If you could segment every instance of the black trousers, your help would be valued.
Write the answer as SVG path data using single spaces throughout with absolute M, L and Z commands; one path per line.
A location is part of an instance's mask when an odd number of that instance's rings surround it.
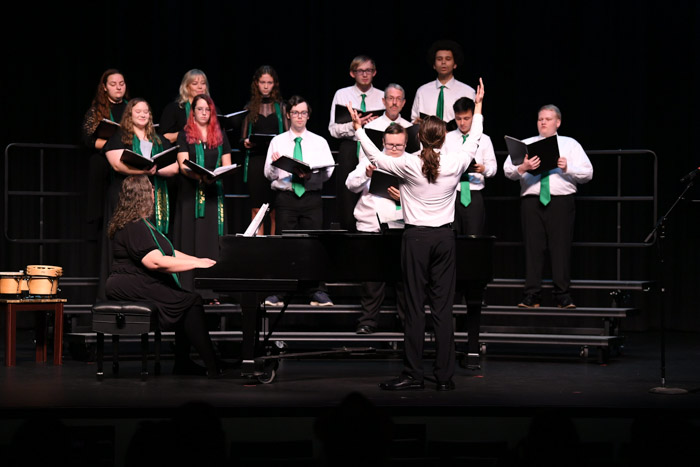
M 378 325 L 378 320 L 382 303 L 384 301 L 388 284 L 384 282 L 362 282 L 362 293 L 360 301 L 363 310 L 362 314 L 358 320 L 358 325 L 368 325 L 376 328 Z M 396 300 L 397 312 L 402 322 L 405 321 L 405 316 L 406 302 L 404 288 L 402 282 L 396 282 L 394 285 L 396 296 Z
M 286 230 L 319 230 L 323 228 L 323 205 L 320 191 L 306 191 L 300 198 L 292 191 L 276 191 L 274 204 L 276 213 L 276 233 L 279 234 Z M 306 293 L 312 294 L 316 291 L 326 291 L 325 283 L 312 284 Z M 282 294 L 276 294 L 280 297 L 284 298 Z
M 467 207 L 463 206 L 460 200 L 460 192 L 457 193 L 455 204 L 455 217 L 453 227 L 458 235 L 475 235 L 480 236 L 486 234 L 486 221 L 485 210 L 482 192 L 481 190 L 471 190 L 471 202 Z
M 276 191 L 274 204 L 276 213 L 276 228 L 279 233 L 285 230 L 318 230 L 322 229 L 323 210 L 321 194 L 320 191 L 306 191 L 300 198 L 292 191 Z
M 526 267 L 525 294 L 540 294 L 545 254 L 548 249 L 550 255 L 553 286 L 553 296 L 569 294 L 571 253 L 575 216 L 575 200 L 573 194 L 563 196 L 552 196 L 549 204 L 545 206 L 540 203 L 538 196 L 526 196 L 521 199 L 521 220 L 525 245 Z
M 351 192 L 345 185 L 348 174 L 354 170 L 358 164 L 357 147 L 358 142 L 346 139 L 342 139 L 336 157 L 337 166 L 334 171 L 336 190 L 336 215 L 340 228 L 350 231 L 356 231 L 356 221 L 353 212 L 359 198 L 361 194 Z
M 430 306 L 436 342 L 436 358 L 433 371 L 437 381 L 447 381 L 453 376 L 455 369 L 455 345 L 454 340 L 453 307 L 456 279 L 456 249 L 455 234 L 450 225 L 436 228 L 407 226 L 402 238 L 402 267 L 407 306 L 406 311 L 404 337 L 404 373 L 419 381 L 424 379 L 422 362 L 426 317 L 425 310 L 426 298 Z

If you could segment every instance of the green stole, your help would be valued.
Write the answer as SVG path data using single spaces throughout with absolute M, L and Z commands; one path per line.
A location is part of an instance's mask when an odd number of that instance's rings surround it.
M 186 103 L 185 101 L 185 106 L 186 120 L 188 120 L 191 109 L 191 104 L 188 100 Z
M 154 175 L 155 204 L 154 209 L 157 230 L 163 234 L 167 234 L 169 230 L 169 218 L 170 216 L 168 187 L 166 179 L 158 175 Z M 143 155 L 141 151 L 139 138 L 134 134 L 132 145 L 132 150 L 139 155 Z M 152 153 L 158 154 L 163 151 L 162 144 L 154 141 Z
M 274 104 L 278 122 L 278 134 L 282 134 L 284 131 L 284 124 L 283 117 L 280 104 L 276 101 Z M 247 183 L 248 177 L 249 157 L 250 159 L 251 150 L 246 148 L 246 155 L 244 165 L 244 183 Z M 247 131 L 248 139 L 252 133 L 252 122 L 249 121 Z
M 142 218 L 142 220 L 147 226 L 159 250 L 163 256 L 170 256 L 165 254 L 162 248 L 156 238 L 155 234 L 155 230 L 152 226 L 146 219 Z M 171 274 L 176 284 L 180 288 L 182 288 L 181 285 L 178 274 L 173 272 Z M 167 241 L 173 251 L 172 257 L 175 257 L 175 250 L 172 244 L 168 238 L 160 232 L 159 232 L 163 238 Z
M 215 182 L 217 189 L 217 205 L 218 233 L 220 236 L 224 234 L 224 194 L 223 181 L 220 179 Z M 195 218 L 204 218 L 206 209 L 205 206 L 206 199 L 205 194 L 205 183 L 199 180 L 195 196 Z M 203 167 L 205 166 L 204 145 L 200 142 L 195 144 L 196 163 Z M 216 164 L 216 168 L 220 167 L 223 150 L 222 146 L 218 145 L 218 156 Z

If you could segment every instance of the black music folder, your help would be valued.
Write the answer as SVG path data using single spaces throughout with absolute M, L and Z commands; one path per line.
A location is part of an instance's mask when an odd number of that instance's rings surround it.
M 419 125 L 413 125 L 405 129 L 407 132 L 407 140 L 405 152 L 410 153 L 414 153 L 420 151 L 420 145 L 418 137 Z M 384 131 L 380 131 L 378 130 L 365 128 L 366 134 L 379 150 L 383 150 L 383 139 Z
M 278 134 L 269 134 L 253 133 L 248 136 L 249 141 L 254 144 L 258 146 L 269 146 L 271 140 Z
M 540 159 L 540 165 L 537 169 L 528 171 L 533 175 L 537 175 L 557 168 L 557 163 L 560 156 L 557 139 L 557 135 L 556 135 L 527 144 L 519 140 L 506 135 L 505 140 L 513 165 L 517 166 L 522 164 L 527 153 L 531 157 L 538 156 Z
M 217 114 L 217 117 L 221 123 L 221 126 L 227 131 L 231 131 L 240 130 L 241 127 L 245 118 L 248 114 L 249 110 L 245 109 L 245 110 L 235 112 L 227 114 Z
M 185 159 L 184 164 L 194 172 L 198 174 L 203 175 L 207 178 L 211 180 L 216 180 L 225 174 L 230 174 L 237 170 L 241 166 L 237 164 L 233 164 L 225 166 L 218 167 L 212 171 L 196 163 L 189 159 Z
M 150 170 L 155 164 L 159 170 L 177 161 L 177 151 L 179 144 L 172 147 L 150 157 L 142 156 L 127 148 L 125 148 L 120 159 L 124 163 L 136 169 L 145 170 Z
M 388 188 L 392 186 L 397 189 L 399 188 L 400 179 L 397 177 L 387 172 L 380 169 L 374 169 L 370 182 L 369 192 L 374 195 L 384 198 L 393 200 L 388 192 Z
M 352 119 L 349 111 L 345 105 L 336 104 L 335 111 L 335 123 L 347 123 L 352 121 Z M 385 109 L 371 110 L 363 112 L 358 109 L 354 109 L 358 112 L 358 115 L 362 118 L 368 115 L 373 115 L 379 117 L 384 113 Z
M 293 174 L 302 173 L 315 173 L 325 168 L 337 166 L 339 164 L 333 164 L 317 166 L 312 166 L 305 162 L 300 160 L 298 160 L 286 155 L 283 155 L 276 160 L 272 162 L 272 165 Z
M 104 139 L 108 140 L 120 127 L 120 124 L 112 121 L 108 119 L 102 119 L 98 125 L 94 133 L 95 137 L 100 139 Z
M 453 119 L 448 122 L 446 122 L 447 132 L 452 131 L 458 128 L 458 126 L 455 119 Z M 419 116 L 421 120 L 428 116 L 428 114 L 420 113 Z

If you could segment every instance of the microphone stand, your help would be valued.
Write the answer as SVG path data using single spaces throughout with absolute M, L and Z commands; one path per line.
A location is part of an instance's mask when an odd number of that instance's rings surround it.
M 659 232 L 658 241 L 658 255 L 660 267 L 660 286 L 661 298 L 660 303 L 661 311 L 660 315 L 661 333 L 661 386 L 650 389 L 650 393 L 673 395 L 689 393 L 686 389 L 678 388 L 671 388 L 666 386 L 666 377 L 665 373 L 666 367 L 665 362 L 666 358 L 665 351 L 666 344 L 665 303 L 665 293 L 666 293 L 664 280 L 666 272 L 664 247 L 666 222 L 669 216 L 678 203 L 683 199 L 686 193 L 693 184 L 692 178 L 687 184 L 685 188 L 680 195 L 665 214 L 660 218 L 654 228 L 643 242 L 648 244 L 657 231 Z

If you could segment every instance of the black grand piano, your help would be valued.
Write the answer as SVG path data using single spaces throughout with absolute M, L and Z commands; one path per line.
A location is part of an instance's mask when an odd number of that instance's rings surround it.
M 264 383 L 272 380 L 277 361 L 269 358 L 269 336 L 261 341 L 260 332 L 266 296 L 273 293 L 301 293 L 317 281 L 332 282 L 396 281 L 401 279 L 400 256 L 401 232 L 381 233 L 349 233 L 345 231 L 320 231 L 286 233 L 276 236 L 254 237 L 230 235 L 220 236 L 220 258 L 213 268 L 197 270 L 195 284 L 197 288 L 210 289 L 224 295 L 238 295 L 242 311 L 242 375 L 259 379 Z M 493 277 L 492 264 L 494 237 L 457 236 L 457 287 L 465 291 L 467 298 L 467 311 L 468 355 L 478 363 L 480 314 L 484 287 Z

